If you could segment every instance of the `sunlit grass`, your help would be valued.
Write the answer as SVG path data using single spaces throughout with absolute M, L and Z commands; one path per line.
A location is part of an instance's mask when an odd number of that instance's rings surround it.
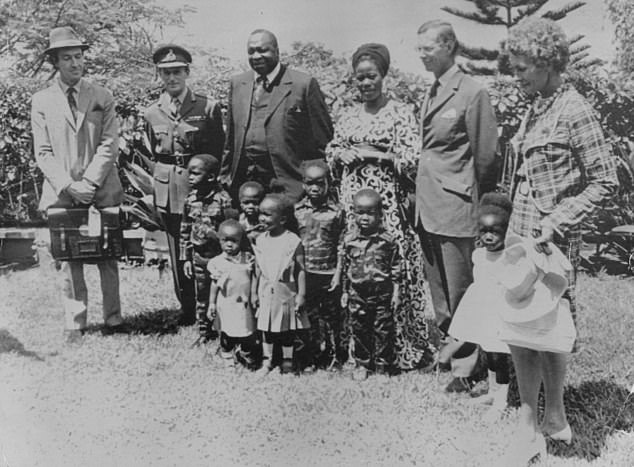
M 87 268 L 90 295 L 89 318 L 95 325 L 77 346 L 63 343 L 63 318 L 57 290 L 57 275 L 46 266 L 0 277 L 0 466 L 55 466 L 352 465 L 495 466 L 512 434 L 517 413 L 513 411 L 498 423 L 486 424 L 483 420 L 484 409 L 468 403 L 468 397 L 443 394 L 448 376 L 411 373 L 395 377 L 375 376 L 362 383 L 353 382 L 347 373 L 320 373 L 299 377 L 272 373 L 261 381 L 251 372 L 224 368 L 214 354 L 216 343 L 206 348 L 190 348 L 196 336 L 194 327 L 179 329 L 174 324 L 177 314 L 169 271 L 161 277 L 155 268 L 130 268 L 121 270 L 122 300 L 126 320 L 145 335 L 103 337 L 99 332 L 101 302 L 95 267 Z M 612 465 L 629 466 L 634 453 L 632 400 L 622 404 L 634 380 L 634 349 L 632 345 L 634 280 L 603 275 L 579 278 L 581 350 L 571 358 L 567 394 L 573 430 L 579 435 L 571 447 L 549 445 L 548 466 Z

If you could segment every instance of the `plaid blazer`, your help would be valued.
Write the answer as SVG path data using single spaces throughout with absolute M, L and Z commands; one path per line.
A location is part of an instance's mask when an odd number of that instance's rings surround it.
M 519 170 L 520 176 L 525 177 L 530 189 L 530 195 L 537 208 L 562 234 L 577 225 L 601 203 L 609 199 L 615 192 L 618 185 L 615 161 L 591 106 L 573 87 L 567 87 L 542 114 L 537 116 L 533 106 L 528 112 L 515 140 L 523 157 L 523 163 Z

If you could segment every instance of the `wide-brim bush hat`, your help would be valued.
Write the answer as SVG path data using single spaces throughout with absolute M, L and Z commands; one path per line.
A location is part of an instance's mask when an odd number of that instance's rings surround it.
M 157 47 L 152 56 L 152 59 L 157 68 L 165 68 L 188 67 L 192 60 L 191 54 L 184 48 L 175 44 L 165 44 Z
M 80 40 L 75 31 L 71 27 L 65 26 L 63 27 L 58 27 L 51 30 L 49 34 L 49 47 L 43 52 L 47 54 L 55 50 L 61 49 L 63 48 L 78 47 L 84 50 L 88 49 L 89 45 Z
M 556 309 L 568 286 L 568 280 L 566 276 L 566 270 L 571 268 L 570 264 L 563 254 L 554 244 L 550 243 L 551 255 L 536 252 L 530 240 L 519 237 L 507 237 L 506 242 L 506 247 L 500 262 L 500 268 L 495 272 L 498 282 L 506 289 L 505 296 L 506 306 L 502 311 L 502 320 L 512 323 L 522 323 L 536 320 Z

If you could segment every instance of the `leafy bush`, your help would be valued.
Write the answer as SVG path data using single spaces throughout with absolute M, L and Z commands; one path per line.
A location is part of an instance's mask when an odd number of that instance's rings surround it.
M 29 118 L 31 93 L 47 85 L 44 81 L 10 77 L 0 84 L 0 128 L 2 132 L 0 151 L 3 157 L 0 173 L 0 224 L 15 224 L 39 219 L 37 203 L 42 177 L 35 165 L 32 154 Z M 121 130 L 121 158 L 133 162 L 136 151 L 149 156 L 142 132 L 142 111 L 160 94 L 160 86 L 152 67 L 135 67 L 129 74 L 110 75 L 92 75 L 91 78 L 111 89 L 115 97 Z M 617 81 L 596 68 L 570 76 L 576 87 L 593 105 L 608 136 L 624 160 L 629 159 L 630 151 L 628 142 L 634 139 L 634 128 L 631 119 L 634 114 L 634 102 L 628 92 L 616 85 Z M 295 42 L 288 53 L 282 54 L 282 60 L 294 67 L 306 71 L 317 78 L 335 120 L 343 108 L 360 101 L 353 78 L 349 60 L 335 55 L 321 45 L 310 42 Z M 528 102 L 511 78 L 501 76 L 486 78 L 501 130 L 501 146 L 504 150 L 511 136 L 516 132 Z M 197 66 L 189 81 L 190 88 L 214 97 L 226 111 L 229 77 L 240 70 L 226 58 L 194 50 Z M 418 115 L 427 84 L 420 77 L 392 68 L 386 78 L 385 86 L 390 97 L 412 105 Z M 139 195 L 124 178 L 125 191 L 130 195 Z
M 11 225 L 40 219 L 37 207 L 39 192 L 42 182 L 42 176 L 33 159 L 30 123 L 30 109 L 31 95 L 42 87 L 38 80 L 14 79 L 0 81 L 0 153 L 1 157 L 0 162 L 0 224 Z

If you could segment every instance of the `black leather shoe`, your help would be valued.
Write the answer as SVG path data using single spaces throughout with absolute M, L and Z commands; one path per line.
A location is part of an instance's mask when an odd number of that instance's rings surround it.
M 103 327 L 101 331 L 103 336 L 107 336 L 117 334 L 130 334 L 131 330 L 129 326 L 125 323 L 120 324 L 111 326 L 107 325 Z
M 289 374 L 296 373 L 293 363 L 292 359 L 283 359 L 279 367 L 280 369 L 280 373 L 283 374 Z
M 445 392 L 452 393 L 469 393 L 475 384 L 471 378 L 459 377 L 455 377 L 447 386 L 445 389 Z

